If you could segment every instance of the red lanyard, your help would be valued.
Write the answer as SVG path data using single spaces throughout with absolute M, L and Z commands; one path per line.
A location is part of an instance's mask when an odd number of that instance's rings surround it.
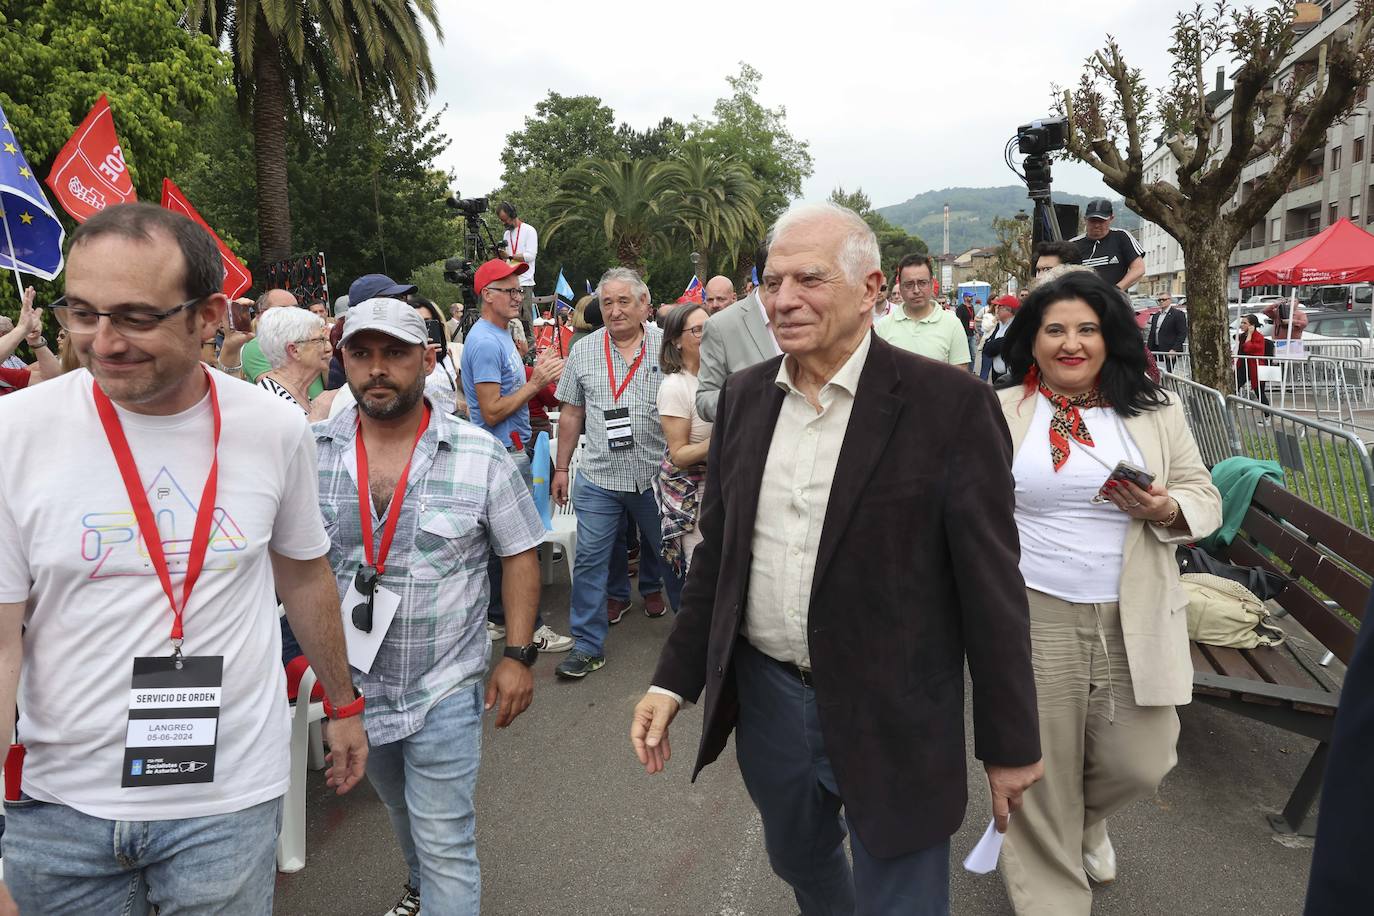
M 513 255 L 519 252 L 519 241 L 522 223 L 517 222 L 511 245 L 508 251 L 508 255 Z
M 642 362 L 646 351 L 647 337 L 642 341 L 640 353 L 629 369 L 621 385 L 617 389 L 611 353 L 610 336 L 608 332 L 604 339 L 606 362 L 610 387 L 615 404 L 628 386 Z
M 97 383 L 92 388 L 96 409 L 113 453 L 134 512 L 145 547 L 157 573 L 173 615 L 171 642 L 178 656 L 183 638 L 183 618 L 194 587 L 201 572 L 208 547 L 217 491 L 218 461 L 218 447 L 221 429 L 221 416 L 214 380 L 206 370 L 213 421 L 213 458 L 199 503 L 188 556 L 180 607 L 176 602 L 162 540 L 126 436 L 115 407 Z
M 430 418 L 430 408 L 426 402 L 410 455 L 399 477 L 390 504 L 380 543 L 376 548 L 374 561 L 373 540 L 373 524 L 370 497 L 368 460 L 359 416 L 355 438 L 358 492 L 365 565 L 375 568 L 379 577 L 383 572 L 398 522 L 407 485 L 411 461 L 419 441 L 428 426 Z

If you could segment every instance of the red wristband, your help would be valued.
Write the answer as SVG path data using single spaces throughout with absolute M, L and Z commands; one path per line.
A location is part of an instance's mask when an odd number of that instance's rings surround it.
M 342 707 L 334 707 L 326 696 L 323 702 L 324 710 L 327 717 L 332 720 L 344 719 L 356 716 L 363 712 L 365 704 L 365 697 L 357 692 L 355 687 L 356 698 L 349 703 Z

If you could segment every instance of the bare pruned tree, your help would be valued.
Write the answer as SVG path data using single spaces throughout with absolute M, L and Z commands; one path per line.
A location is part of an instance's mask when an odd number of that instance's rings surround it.
M 1348 19 L 1322 39 L 1313 67 L 1294 66 L 1295 4 L 1289 0 L 1264 10 L 1234 8 L 1225 0 L 1208 7 L 1201 2 L 1178 15 L 1169 51 L 1173 60 L 1168 86 L 1152 94 L 1138 69 L 1128 65 L 1116 40 L 1108 35 L 1105 47 L 1088 58 L 1076 89 L 1056 94 L 1071 125 L 1068 154 L 1098 170 L 1108 186 L 1124 196 L 1130 207 L 1168 232 L 1181 245 L 1187 278 L 1193 375 L 1198 381 L 1227 392 L 1234 386 L 1228 337 L 1227 266 L 1230 254 L 1284 193 L 1303 161 L 1324 142 L 1329 127 L 1348 118 L 1356 104 L 1357 90 L 1374 78 L 1374 0 L 1352 0 L 1329 15 Z M 1159 131 L 1178 165 L 1172 181 L 1144 178 L 1145 143 Z M 1214 61 L 1238 63 L 1229 101 L 1209 92 L 1206 74 Z M 1269 156 L 1272 166 L 1238 205 L 1228 207 L 1238 188 L 1245 164 Z

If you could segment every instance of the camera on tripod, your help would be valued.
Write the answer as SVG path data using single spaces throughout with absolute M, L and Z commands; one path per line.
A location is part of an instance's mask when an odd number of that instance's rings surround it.
M 476 218 L 481 214 L 488 211 L 489 207 L 488 197 L 479 197 L 467 199 L 461 198 L 451 194 L 445 201 L 446 205 L 460 212 L 467 218 Z
M 1016 135 L 1008 145 L 1006 163 L 1016 171 L 1012 164 L 1010 148 L 1013 142 L 1024 157 L 1021 171 L 1016 173 L 1026 182 L 1029 197 L 1035 205 L 1034 229 L 1033 236 L 1036 243 L 1045 238 L 1060 241 L 1077 227 L 1077 207 L 1059 205 L 1051 206 L 1052 164 L 1051 154 L 1067 148 L 1069 136 L 1069 124 L 1067 118 L 1061 116 L 1034 120 L 1017 128 Z

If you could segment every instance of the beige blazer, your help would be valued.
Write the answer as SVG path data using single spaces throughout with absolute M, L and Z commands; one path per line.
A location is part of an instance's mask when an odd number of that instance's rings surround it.
M 1193 671 L 1187 633 L 1187 597 L 1180 584 L 1175 554 L 1176 545 L 1193 542 L 1212 533 L 1221 524 L 1221 500 L 1187 425 L 1181 405 L 1171 396 L 1167 405 L 1124 420 L 1125 427 L 1143 455 L 1148 468 L 1178 502 L 1187 531 L 1166 530 L 1138 519 L 1130 525 L 1124 547 L 1120 589 L 1120 615 L 1136 703 L 1145 706 L 1182 705 L 1191 701 Z M 1020 385 L 998 391 L 1016 455 L 1024 442 L 1036 405 L 1036 396 L 1026 398 Z

